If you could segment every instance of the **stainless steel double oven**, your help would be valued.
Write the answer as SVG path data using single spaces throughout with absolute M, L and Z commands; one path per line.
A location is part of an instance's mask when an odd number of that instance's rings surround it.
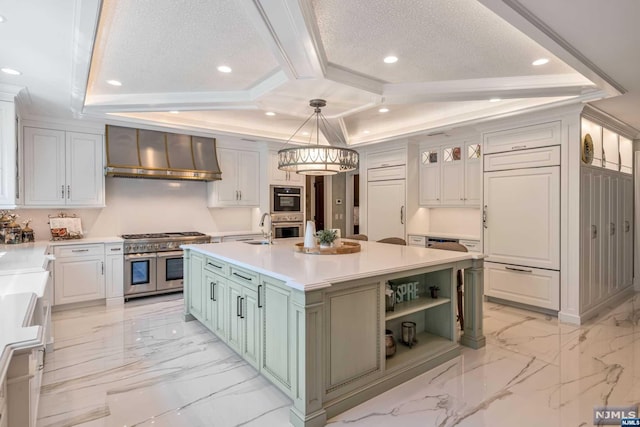
M 271 186 L 271 208 L 272 234 L 274 238 L 302 237 L 304 235 L 303 192 L 303 187 L 293 187 Z
M 179 248 L 181 244 L 210 243 L 210 237 L 198 232 L 177 232 L 173 233 L 161 233 L 126 235 L 121 236 L 125 239 L 124 246 L 124 298 L 128 298 L 183 290 L 183 251 Z

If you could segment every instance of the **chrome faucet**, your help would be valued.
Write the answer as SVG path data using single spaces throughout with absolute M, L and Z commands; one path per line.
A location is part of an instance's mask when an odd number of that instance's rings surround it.
M 272 227 L 272 218 L 270 213 L 266 212 L 264 212 L 260 220 L 259 225 L 262 229 L 263 237 L 268 240 L 268 244 L 273 244 Z M 267 232 L 264 231 L 264 224 L 265 220 L 268 216 L 269 220 L 269 231 Z

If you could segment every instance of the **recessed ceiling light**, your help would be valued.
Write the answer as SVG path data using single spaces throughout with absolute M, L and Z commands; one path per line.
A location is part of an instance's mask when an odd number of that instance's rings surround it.
M 169 113 L 174 114 L 179 114 L 179 111 L 175 110 L 171 110 L 170 112 L 169 110 Z
M 268 116 L 274 116 L 277 114 L 274 112 L 269 111 L 269 112 L 264 113 Z
M 395 56 L 388 56 L 384 58 L 384 62 L 388 64 L 392 64 L 398 61 L 398 58 Z
M 0 15 L 0 23 L 5 22 L 6 20 L 6 18 L 4 16 Z
M 371 132 L 368 130 L 364 130 L 363 132 L 364 134 L 368 134 Z
M 223 73 L 231 73 L 232 71 L 232 70 L 229 66 L 223 65 L 218 67 L 217 66 L 217 70 Z
M 389 109 L 384 107 L 382 108 L 381 108 L 378 110 L 380 113 L 384 113 L 389 112 Z
M 120 81 L 116 80 L 107 80 L 106 83 L 113 86 L 122 86 L 122 83 Z
M 1 68 L 1 71 L 7 74 L 12 75 L 20 75 L 23 74 L 19 71 L 14 69 L 8 68 Z
M 301 133 L 303 134 L 301 135 L 308 136 L 309 134 L 309 132 L 305 131 Z
M 544 65 L 548 63 L 549 61 L 549 59 L 545 58 L 541 58 L 532 62 L 532 65 L 537 66 Z
M 499 98 L 492 98 L 488 100 L 490 101 L 488 102 L 498 102 L 502 100 Z

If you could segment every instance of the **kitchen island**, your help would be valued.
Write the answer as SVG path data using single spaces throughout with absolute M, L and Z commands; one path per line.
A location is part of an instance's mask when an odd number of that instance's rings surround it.
M 239 242 L 183 246 L 185 259 L 185 320 L 198 319 L 293 400 L 290 421 L 294 426 L 324 426 L 328 418 L 383 392 L 459 355 L 459 343 L 476 349 L 484 346 L 485 339 L 482 333 L 483 255 L 361 241 L 361 252 L 342 255 L 311 255 L 295 251 L 294 245 L 300 239 L 279 239 L 272 246 Z M 456 315 L 456 271 L 464 268 L 465 285 L 464 304 L 465 329 L 458 342 Z M 410 346 L 401 343 L 406 322 L 415 327 L 416 337 Z M 385 337 L 391 331 L 397 349 L 391 357 L 386 357 L 387 346 Z M 388 310 L 385 296 L 394 290 L 393 310 Z M 438 298 L 430 298 L 430 287 L 439 287 Z

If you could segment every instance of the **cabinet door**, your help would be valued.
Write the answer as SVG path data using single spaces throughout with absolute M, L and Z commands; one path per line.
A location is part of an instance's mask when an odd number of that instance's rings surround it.
M 462 146 L 460 145 L 446 147 L 442 149 L 442 153 L 441 174 L 442 178 L 441 195 L 441 204 L 450 206 L 464 205 L 464 167 L 462 155 Z
M 260 153 L 256 152 L 240 151 L 238 158 L 239 162 L 238 167 L 238 185 L 239 197 L 238 204 L 244 206 L 259 206 L 259 182 L 260 160 Z
M 188 300 L 188 312 L 202 322 L 204 318 L 205 303 L 206 299 L 206 293 L 202 291 L 205 290 L 203 269 L 204 265 L 204 258 L 200 255 L 192 253 L 190 259 L 190 273 L 187 284 Z
M 275 151 L 269 151 L 269 167 L 270 179 L 271 183 L 283 184 L 288 182 L 288 172 L 283 171 L 278 169 L 278 153 Z
M 464 181 L 464 197 L 465 205 L 472 206 L 479 206 L 481 202 L 481 186 L 482 180 L 481 157 L 481 144 L 475 143 L 467 143 L 465 147 L 465 166 Z
M 559 270 L 560 255 L 560 167 L 549 167 L 491 172 L 484 174 L 484 198 L 486 217 L 484 232 L 485 252 L 488 257 L 488 261 Z
M 632 177 L 625 177 L 624 182 L 623 201 L 624 199 L 623 234 L 623 246 L 622 250 L 624 255 L 623 276 L 623 286 L 626 287 L 633 285 L 633 265 L 634 261 L 633 246 L 634 224 L 633 217 L 634 202 L 633 181 Z
M 123 297 L 124 261 L 122 254 L 116 255 L 106 256 L 106 267 L 105 265 L 106 272 L 105 279 L 106 281 L 105 286 L 106 298 L 119 298 Z
M 24 132 L 25 194 L 25 205 L 58 206 L 65 205 L 66 197 L 65 154 L 65 131 L 25 127 Z
M 420 169 L 420 204 L 424 206 L 432 206 L 440 204 L 440 165 L 439 160 L 440 154 L 439 149 L 435 148 L 431 150 L 422 150 L 420 157 L 421 166 Z
M 601 279 L 597 291 L 597 300 L 601 300 L 607 296 L 611 273 L 611 266 L 609 262 L 610 258 L 610 236 L 611 210 L 609 207 L 610 199 L 611 177 L 609 174 L 603 173 L 602 179 L 601 196 L 602 208 L 599 229 L 602 237 L 601 248 L 601 256 L 602 264 Z
M 54 269 L 55 275 L 55 304 L 64 304 L 99 299 L 105 297 L 104 265 L 104 258 L 92 257 L 79 257 L 75 258 L 56 260 Z
M 226 342 L 227 340 L 228 331 L 227 322 L 228 317 L 227 312 L 228 286 L 226 279 L 215 274 L 215 280 L 213 288 L 213 308 L 211 318 L 213 332 Z
M 389 181 L 382 181 L 368 182 L 368 187 L 367 230 L 367 234 L 370 240 L 374 241 L 390 237 L 396 237 L 405 238 L 405 219 L 406 215 L 405 202 L 405 180 L 391 180 Z
M 229 328 L 228 331 L 228 345 L 239 354 L 242 354 L 242 339 L 243 319 L 240 317 L 241 311 L 242 286 L 231 281 L 228 281 L 227 315 Z
M 66 204 L 76 206 L 104 206 L 104 201 L 103 144 L 101 135 L 67 132 L 66 137 Z
M 213 320 L 216 315 L 217 307 L 215 299 L 215 285 L 217 280 L 217 276 L 210 272 L 209 273 L 205 268 L 204 272 L 203 287 L 204 285 L 203 293 L 205 294 L 204 309 L 204 315 L 203 324 L 213 331 Z
M 291 290 L 273 283 L 268 280 L 263 279 L 257 292 L 262 292 L 261 301 L 264 326 L 264 334 L 262 342 L 262 363 L 260 368 L 261 372 L 275 383 L 284 387 L 287 392 L 291 390 L 291 370 L 292 366 L 290 349 L 292 345 L 292 332 L 290 328 L 292 315 L 291 310 Z
M 609 240 L 609 256 L 608 260 L 609 268 L 609 279 L 605 297 L 615 293 L 618 287 L 618 257 L 619 259 L 618 242 L 619 229 L 618 222 L 618 178 L 616 175 L 612 175 L 610 179 L 609 196 L 609 201 L 607 204 L 610 211 L 609 218 L 609 222 L 607 225 L 607 233 Z
M 262 327 L 260 312 L 258 305 L 258 294 L 256 290 L 243 287 L 242 311 L 241 316 L 243 323 L 242 339 L 243 343 L 242 348 L 242 355 L 244 359 L 257 369 L 259 370 L 260 364 L 261 333 Z
M 17 174 L 18 174 L 16 156 L 16 129 L 15 108 L 13 102 L 0 101 L 0 206 L 11 208 L 15 207 L 17 195 L 16 196 Z
M 211 195 L 210 206 L 237 206 L 239 197 L 238 188 L 238 151 L 224 148 L 218 148 L 217 153 L 222 174 L 222 180 L 216 181 L 209 184 L 213 186 L 213 191 Z

